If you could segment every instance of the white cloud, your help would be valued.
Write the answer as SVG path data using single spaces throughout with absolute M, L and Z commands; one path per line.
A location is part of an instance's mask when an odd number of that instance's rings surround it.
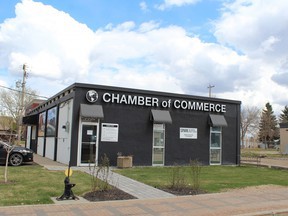
M 139 7 L 140 5 L 140 9 L 143 11 L 146 12 L 148 11 L 148 7 L 146 2 L 142 1 L 141 3 L 140 1 Z
M 266 1 L 264 0 L 237 0 L 225 5 L 222 16 L 215 24 L 215 35 L 222 44 L 227 44 L 234 47 L 252 58 L 264 58 L 267 60 L 272 61 L 287 56 L 287 49 L 283 47 L 288 47 L 288 42 L 286 38 L 288 31 L 287 25 L 288 21 L 288 14 L 286 10 L 288 7 L 288 0 L 282 0 Z
M 257 83 L 248 89 L 258 94 L 251 98 L 255 101 L 262 100 L 262 102 L 266 99 L 280 107 L 279 102 L 282 106 L 287 105 L 287 100 L 280 99 L 285 93 L 287 91 L 288 73 L 287 67 L 283 67 L 283 62 L 287 61 L 288 54 L 287 53 L 288 41 L 286 38 L 288 34 L 288 30 L 287 26 L 288 20 L 288 14 L 286 10 L 288 7 L 288 1 L 284 0 L 267 1 L 263 0 L 236 0 L 229 3 L 225 4 L 221 18 L 215 22 L 215 36 L 222 45 L 228 45 L 241 53 L 245 54 L 250 61 L 256 61 L 256 71 L 252 71 L 252 74 L 258 73 L 262 79 L 257 80 Z M 243 97 L 243 101 L 247 101 L 247 97 Z M 263 67 L 269 68 L 269 71 L 263 69 Z M 247 71 L 251 77 L 251 71 L 247 70 Z
M 26 62 L 31 65 L 34 70 L 31 73 L 35 76 L 61 78 L 68 76 L 72 76 L 79 73 L 84 75 L 89 65 L 89 56 L 91 44 L 93 44 L 94 34 L 87 26 L 77 22 L 68 15 L 53 8 L 30 0 L 24 0 L 23 3 L 18 3 L 15 10 L 16 18 L 6 20 L 1 24 L 0 39 L 0 63 L 10 68 L 11 72 L 15 73 L 19 73 L 19 66 Z
M 180 7 L 186 5 L 194 4 L 202 0 L 164 0 L 164 3 L 160 4 L 161 5 L 157 5 L 154 7 L 160 10 L 165 10 L 172 7 L 177 6 L 175 7 Z
M 128 21 L 115 26 L 111 23 L 102 29 L 93 31 L 86 26 L 78 22 L 65 13 L 43 4 L 29 0 L 25 0 L 17 5 L 15 18 L 5 20 L 0 26 L 0 64 L 2 68 L 9 68 L 10 74 L 21 74 L 20 66 L 26 62 L 31 68 L 28 83 L 42 95 L 51 96 L 74 82 L 84 82 L 171 92 L 208 96 L 208 83 L 214 84 L 211 94 L 229 99 L 242 100 L 244 104 L 264 105 L 268 101 L 278 107 L 287 104 L 283 98 L 287 91 L 287 42 L 283 37 L 287 34 L 285 26 L 286 22 L 278 22 L 286 19 L 286 14 L 279 14 L 287 1 L 276 0 L 281 4 L 270 5 L 274 12 L 274 17 L 270 14 L 270 20 L 263 16 L 267 11 L 266 4 L 259 0 L 250 1 L 237 1 L 227 4 L 222 16 L 215 24 L 215 34 L 221 44 L 203 42 L 198 37 L 191 37 L 185 29 L 179 26 L 171 26 L 161 27 L 160 23 L 152 21 L 137 25 L 132 21 Z M 174 2 L 170 1 L 171 5 L 183 4 L 185 1 Z M 7 83 L 7 80 L 1 79 L 0 83 Z

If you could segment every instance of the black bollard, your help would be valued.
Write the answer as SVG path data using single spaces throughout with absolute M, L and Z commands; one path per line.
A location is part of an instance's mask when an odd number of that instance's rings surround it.
M 72 188 L 77 184 L 71 183 L 70 182 L 70 178 L 69 180 L 70 172 L 70 163 L 69 161 L 68 171 L 68 175 L 69 176 L 65 177 L 64 182 L 64 193 L 58 198 L 55 199 L 59 201 L 64 200 L 70 200 L 68 199 L 78 200 L 79 198 L 75 196 L 72 190 Z

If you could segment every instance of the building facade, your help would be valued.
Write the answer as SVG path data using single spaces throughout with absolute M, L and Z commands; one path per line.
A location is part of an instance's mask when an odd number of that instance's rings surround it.
M 288 154 L 288 123 L 282 123 L 278 124 L 280 125 L 280 152 L 283 154 Z
M 27 138 L 26 145 L 38 154 L 56 161 L 75 166 L 83 166 L 99 162 L 104 155 L 108 156 L 111 165 L 116 165 L 118 155 L 133 156 L 133 166 L 160 166 L 180 164 L 189 164 L 190 160 L 196 160 L 205 165 L 236 165 L 240 163 L 240 108 L 241 102 L 214 98 L 131 89 L 79 83 L 75 83 L 57 94 L 28 113 L 23 119 L 23 123 L 27 125 Z

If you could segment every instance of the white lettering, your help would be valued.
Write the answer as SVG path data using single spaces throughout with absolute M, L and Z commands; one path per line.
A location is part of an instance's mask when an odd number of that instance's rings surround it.
M 144 97 L 143 96 L 139 96 L 138 99 L 138 105 L 142 106 L 143 104 L 144 106 Z
M 221 105 L 220 104 L 216 104 L 215 106 L 215 110 L 216 112 L 220 112 L 221 110 Z
M 204 111 L 209 112 L 209 103 L 204 103 Z
M 210 103 L 209 111 L 210 110 L 212 112 L 216 111 L 215 110 L 215 105 L 212 103 Z
M 146 97 L 145 100 L 146 98 L 145 103 L 146 106 L 151 106 L 151 97 Z
M 226 112 L 226 105 L 222 104 L 221 109 L 222 112 Z
M 179 100 L 175 100 L 174 103 L 174 107 L 177 109 L 181 108 L 180 107 L 179 103 L 180 105 L 180 101 Z
M 159 102 L 158 98 L 152 98 L 152 107 L 156 107 L 160 106 L 158 104 L 158 100 Z
M 158 107 L 160 103 L 160 105 L 164 108 L 170 108 L 172 103 L 172 105 L 175 109 L 192 110 L 198 111 L 213 112 L 223 113 L 226 112 L 226 105 L 224 104 L 217 104 L 206 102 L 198 102 L 186 100 L 177 100 L 179 99 L 174 100 L 174 101 L 170 99 L 168 100 L 164 100 L 159 103 L 159 98 L 153 97 L 149 97 L 133 95 L 106 93 L 108 92 L 104 93 L 102 98 L 105 103 L 113 103 L 129 105 L 134 105 L 152 107 Z
M 125 95 L 122 95 L 120 100 L 119 103 L 120 103 L 123 104 L 121 103 L 127 104 L 127 101 Z
M 203 109 L 203 103 L 201 103 L 197 102 L 196 105 L 196 110 L 198 110 L 202 111 Z
M 128 95 L 128 104 L 133 105 L 137 105 L 137 96 L 134 96 Z
M 114 95 L 116 94 L 112 94 L 112 103 L 119 103 L 119 94 Z
M 112 100 L 111 99 L 110 97 L 112 96 L 108 93 L 104 93 L 103 96 L 103 100 L 104 102 L 108 103 Z

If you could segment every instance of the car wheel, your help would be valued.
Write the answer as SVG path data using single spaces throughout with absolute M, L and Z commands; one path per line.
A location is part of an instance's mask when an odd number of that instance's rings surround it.
M 23 161 L 23 157 L 22 155 L 18 153 L 15 153 L 11 155 L 9 159 L 10 164 L 13 166 L 17 166 L 21 165 Z

